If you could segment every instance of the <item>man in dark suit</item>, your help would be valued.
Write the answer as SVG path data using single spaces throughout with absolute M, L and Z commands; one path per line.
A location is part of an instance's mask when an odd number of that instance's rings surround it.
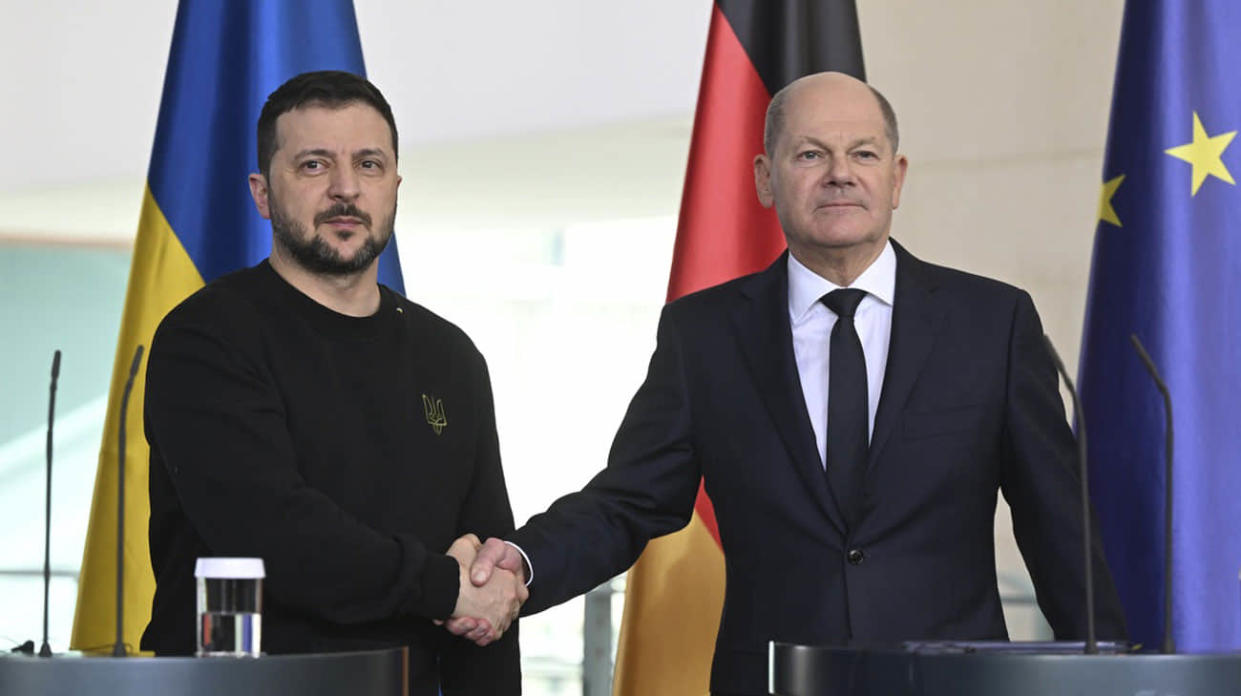
M 650 538 L 677 530 L 689 520 L 700 476 L 715 507 L 728 582 L 710 681 L 715 693 L 766 693 L 768 641 L 817 644 L 915 639 L 1004 639 L 1007 635 L 996 582 L 993 531 L 997 492 L 1002 490 L 1012 509 L 1015 533 L 1034 581 L 1040 606 L 1059 639 L 1084 636 L 1080 509 L 1075 449 L 1036 311 L 1027 293 L 1002 283 L 921 262 L 889 238 L 892 211 L 898 204 L 908 161 L 898 153 L 896 119 L 882 95 L 847 75 L 827 73 L 802 78 L 777 94 L 769 108 L 764 150 L 753 162 L 759 199 L 776 210 L 790 249 L 765 271 L 688 296 L 664 308 L 651 367 L 618 432 L 607 467 L 581 491 L 562 498 L 503 541 L 489 539 L 473 565 L 474 581 L 484 580 L 494 565 L 528 574 L 530 597 L 524 612 L 534 612 L 588 590 L 632 564 Z M 1093 549 L 1100 636 L 1121 638 L 1125 631 L 1121 609 L 1100 549 Z M 460 620 L 449 628 L 485 642 L 494 634 L 484 622 Z

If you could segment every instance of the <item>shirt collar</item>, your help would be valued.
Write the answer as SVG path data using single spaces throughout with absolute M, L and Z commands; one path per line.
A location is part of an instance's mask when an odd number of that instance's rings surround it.
M 810 311 L 817 307 L 821 298 L 828 293 L 841 287 L 822 277 L 802 264 L 790 252 L 788 256 L 789 300 L 789 310 L 792 323 L 797 324 L 804 320 Z M 896 257 L 890 239 L 878 257 L 849 287 L 864 290 L 878 300 L 890 306 L 894 303 L 896 272 Z

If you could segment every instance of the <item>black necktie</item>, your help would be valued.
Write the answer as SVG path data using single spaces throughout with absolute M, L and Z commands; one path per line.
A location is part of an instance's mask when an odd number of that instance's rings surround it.
M 838 289 L 824 296 L 821 301 L 838 317 L 830 337 L 828 412 L 826 442 L 826 473 L 832 492 L 850 530 L 854 529 L 863 496 L 863 483 L 868 451 L 868 405 L 866 365 L 863 350 L 854 322 L 856 308 L 867 293 L 856 289 Z

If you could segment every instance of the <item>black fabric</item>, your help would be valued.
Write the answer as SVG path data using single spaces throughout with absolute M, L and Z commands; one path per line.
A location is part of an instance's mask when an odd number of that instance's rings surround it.
M 1082 638 L 1085 629 L 1077 452 L 1030 295 L 1002 283 L 921 262 L 895 243 L 897 267 L 889 354 L 865 472 L 867 502 L 854 528 L 847 528 L 828 488 L 796 369 L 788 311 L 787 255 L 765 271 L 682 298 L 664 308 L 650 367 L 618 430 L 607 465 L 582 491 L 563 497 L 511 536 L 529 555 L 534 575 L 524 613 L 537 611 L 591 589 L 631 565 L 650 538 L 679 529 L 690 519 L 700 476 L 713 503 L 725 560 L 725 597 L 712 668 L 711 689 L 718 692 L 766 693 L 769 640 L 815 645 L 945 639 L 1004 639 L 1007 635 L 997 584 L 993 533 L 997 494 L 1002 491 L 1011 508 L 1016 538 L 1034 582 L 1038 603 L 1058 639 Z M 1124 638 L 1124 616 L 1096 536 L 1093 552 L 1099 637 Z
M 855 309 L 866 295 L 866 291 L 855 289 L 836 289 L 820 299 L 838 317 L 830 335 L 828 393 L 828 418 L 826 426 L 826 474 L 834 497 L 848 529 L 855 528 L 863 496 L 863 484 L 868 445 L 868 418 L 867 373 L 864 353 L 854 320 Z
M 144 425 L 150 446 L 150 547 L 157 588 L 142 647 L 162 655 L 189 655 L 195 648 L 195 558 L 202 556 L 256 556 L 265 560 L 262 649 L 270 654 L 342 651 L 404 645 L 411 647 L 411 693 L 436 694 L 442 676 L 444 694 L 520 693 L 520 671 L 516 630 L 488 648 L 479 648 L 430 623 L 452 613 L 459 587 L 458 564 L 443 553 L 459 534 L 500 535 L 514 527 L 501 468 L 489 376 L 481 355 L 460 329 L 382 286 L 379 311 L 361 319 L 331 312 L 287 284 L 265 263 L 212 282 L 169 313 L 155 335 L 147 371 Z
M 843 72 L 865 81 L 865 75 L 857 12 L 854 0 L 716 0 L 717 5 L 726 18 L 770 95 L 802 76 L 828 70 Z

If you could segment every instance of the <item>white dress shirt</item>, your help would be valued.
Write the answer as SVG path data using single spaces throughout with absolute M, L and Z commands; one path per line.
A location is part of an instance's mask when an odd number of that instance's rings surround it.
M 814 431 L 818 453 L 825 466 L 826 430 L 827 426 L 830 335 L 838 317 L 820 301 L 823 296 L 839 287 L 807 268 L 790 254 L 788 258 L 789 296 L 789 311 L 794 353 L 807 411 Z M 890 338 L 896 274 L 896 256 L 889 240 L 879 257 L 848 287 L 867 291 L 866 295 L 856 309 L 854 323 L 862 345 L 867 370 L 868 416 L 868 439 L 873 432 L 875 417 L 885 374 Z

